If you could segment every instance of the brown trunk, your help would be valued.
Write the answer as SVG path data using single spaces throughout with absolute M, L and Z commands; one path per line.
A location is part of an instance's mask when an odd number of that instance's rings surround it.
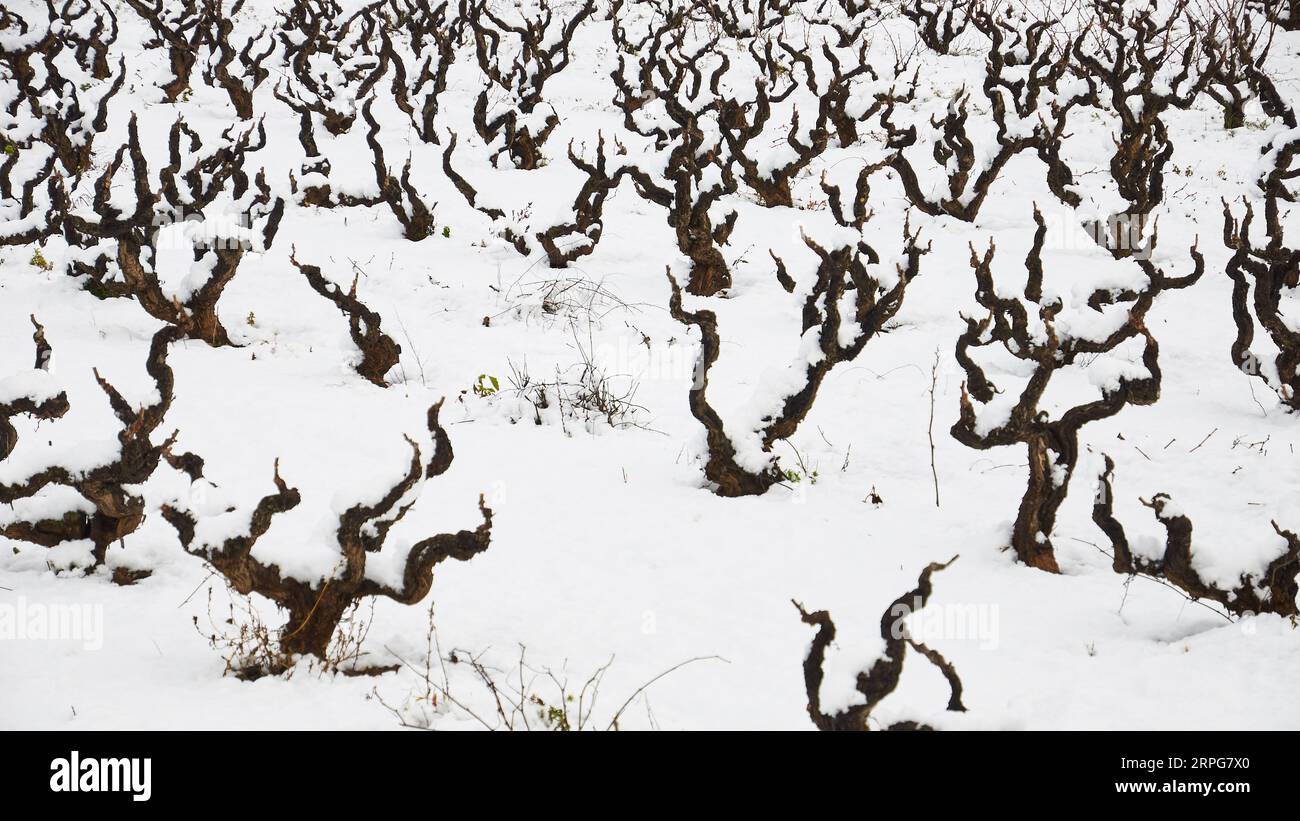
M 194 329 L 190 337 L 201 340 L 214 347 L 229 346 L 231 342 L 226 331 L 214 311 L 209 313 L 193 316 Z
M 400 348 L 389 336 L 383 335 L 371 346 L 363 348 L 363 361 L 358 364 L 356 369 L 359 375 L 371 382 L 381 387 L 386 387 L 385 376 L 391 368 L 397 364 L 400 358 Z
M 785 178 L 773 180 L 755 176 L 745 180 L 755 192 L 765 207 L 793 207 L 793 199 L 788 182 Z
M 538 168 L 541 156 L 539 149 L 529 132 L 526 129 L 515 133 L 514 138 L 511 142 L 509 149 L 512 159 L 519 170 L 534 170 Z
M 96 566 L 104 564 L 107 550 L 112 544 L 119 541 L 137 529 L 144 519 L 142 501 L 140 508 L 121 517 L 117 517 L 98 512 L 91 517 L 90 521 L 88 537 L 93 542 L 93 551 Z
M 712 296 L 731 286 L 731 277 L 720 252 L 710 248 L 710 251 L 693 258 L 693 262 L 687 287 L 689 293 L 699 296 Z
M 241 82 L 236 79 L 227 71 L 223 69 L 218 78 L 220 83 L 226 92 L 240 120 L 251 120 L 253 116 L 252 93 Z
M 283 634 L 279 642 L 281 650 L 287 655 L 306 654 L 325 660 L 331 639 L 351 603 L 351 596 L 342 595 L 339 588 L 330 586 L 340 584 L 339 580 L 326 581 L 321 589 L 302 588 L 303 593 L 287 606 L 289 617 L 283 629 Z
M 170 51 L 170 59 L 171 69 L 174 75 L 171 81 L 163 85 L 162 89 L 170 102 L 177 102 L 189 86 L 190 76 L 195 60 L 193 53 L 186 49 L 172 47 Z
M 1243 127 L 1246 123 L 1245 108 L 1245 101 L 1242 99 L 1233 99 L 1230 104 L 1223 107 L 1223 125 L 1224 129 L 1229 130 Z
M 716 495 L 724 497 L 735 497 L 761 495 L 773 486 L 781 481 L 782 477 L 774 470 L 765 473 L 755 474 L 743 470 L 731 458 L 721 458 L 712 449 L 704 471 L 707 479 L 716 484 Z
M 1064 499 L 1068 483 L 1058 488 L 1053 483 L 1053 462 L 1046 434 L 1040 434 L 1028 442 L 1029 477 L 1027 490 L 1022 500 L 1012 535 L 1012 546 L 1020 560 L 1028 566 L 1053 573 L 1060 573 L 1050 538 L 1057 510 Z

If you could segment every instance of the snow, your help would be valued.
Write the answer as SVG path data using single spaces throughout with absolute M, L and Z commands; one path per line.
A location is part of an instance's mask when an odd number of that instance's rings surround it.
M 46 370 L 33 369 L 26 372 L 17 373 L 0 380 L 0 404 L 10 404 L 25 398 L 39 405 L 56 397 L 63 390 L 59 380 Z
M 656 723 L 667 728 L 810 728 L 800 666 L 812 637 L 789 600 L 832 613 L 840 632 L 828 655 L 824 707 L 854 704 L 853 677 L 880 656 L 879 616 L 929 562 L 962 559 L 934 577 L 934 596 L 913 631 L 952 661 L 965 683 L 968 715 L 945 714 L 946 686 L 939 673 L 910 651 L 901 684 L 872 722 L 914 719 L 953 729 L 1298 728 L 1293 682 L 1300 676 L 1300 636 L 1286 619 L 1262 614 L 1231 623 L 1162 585 L 1113 573 L 1091 516 L 1091 486 L 1105 452 L 1116 461 L 1115 510 L 1139 556 L 1161 555 L 1165 529 L 1139 500 L 1164 491 L 1194 524 L 1193 563 L 1206 579 L 1228 585 L 1263 568 L 1285 548 L 1269 522 L 1300 530 L 1299 429 L 1266 386 L 1234 367 L 1220 196 L 1258 196 L 1253 181 L 1290 134 L 1283 128 L 1222 130 L 1210 100 L 1166 115 L 1174 144 L 1156 258 L 1171 277 L 1190 270 L 1187 249 L 1199 234 L 1207 273 L 1194 287 L 1158 297 L 1146 324 L 1160 345 L 1161 399 L 1084 427 L 1071 490 L 1052 535 L 1062 575 L 1027 569 L 1002 550 L 1027 480 L 1023 446 L 974 451 L 952 439 L 964 374 L 952 355 L 966 315 L 982 319 L 968 258 L 994 238 L 997 293 L 1022 296 L 1035 202 L 1048 220 L 1044 292 L 1063 301 L 1057 331 L 1100 340 L 1122 322 L 1122 309 L 1082 304 L 1093 290 L 1142 287 L 1140 271 L 1096 248 L 1079 224 L 1117 210 L 1107 171 L 1116 121 L 1084 107 L 1071 115 L 1065 154 L 1085 204 L 1068 210 L 1048 190 L 1033 151 L 1009 162 L 973 223 L 910 212 L 922 243 L 933 241 L 892 328 L 826 377 L 811 413 L 791 439 L 763 452 L 755 430 L 820 357 L 818 328 L 803 334 L 799 315 L 817 263 L 799 230 L 828 250 L 864 239 L 882 258 L 870 272 L 892 286 L 907 207 L 896 174 L 872 176 L 871 219 L 863 233 L 834 224 L 817 181 L 841 183 L 847 210 L 858 169 L 885 156 L 875 123 L 853 147 L 833 145 L 794 181 L 796 209 L 762 209 L 743 185 L 712 212 L 741 214 L 724 253 L 735 282 L 724 298 L 685 297 L 687 310 L 715 310 L 723 347 L 708 392 L 745 466 L 818 471 L 817 480 L 779 485 L 760 498 L 720 499 L 703 486 L 703 432 L 687 407 L 699 337 L 669 317 L 666 265 L 683 284 L 688 268 L 662 210 L 624 185 L 608 197 L 601 241 L 567 271 L 549 270 L 540 249 L 524 258 L 496 236 L 505 223 L 537 231 L 566 216 L 584 178 L 565 158 L 604 131 L 611 169 L 631 161 L 659 179 L 666 161 L 650 140 L 626 133 L 608 73 L 616 63 L 608 23 L 600 14 L 580 26 L 571 65 L 549 83 L 534 128 L 556 107 L 562 123 L 542 149 L 550 164 L 534 172 L 493 166 L 469 119 L 481 84 L 471 45 L 453 65 L 437 124 L 460 135 L 453 166 L 509 217 L 496 224 L 466 203 L 441 173 L 442 146 L 422 144 L 380 81 L 374 106 L 391 174 L 412 154 L 412 182 L 435 211 L 436 236 L 407 242 L 388 208 L 315 209 L 289 203 L 277 238 L 264 254 L 246 254 L 218 309 L 237 346 L 174 345 L 175 400 L 154 441 L 180 429 L 175 450 L 204 456 L 206 478 L 195 484 L 164 465 L 138 490 L 147 501 L 145 524 L 109 552 L 109 566 L 153 571 L 130 588 L 68 570 L 88 561 L 88 541 L 49 549 L 0 538 L 0 601 L 93 604 L 104 611 L 102 650 L 36 641 L 0 641 L 0 728 L 397 727 L 396 719 L 369 696 L 374 689 L 413 723 L 452 730 L 477 726 L 455 707 L 420 700 L 421 679 L 409 668 L 377 678 L 303 674 L 248 683 L 222 676 L 223 661 L 193 626 L 226 616 L 230 593 L 202 560 L 183 551 L 158 509 L 171 502 L 195 513 L 197 546 L 245 534 L 256 501 L 273 491 L 272 462 L 303 503 L 275 519 L 253 556 L 313 584 L 336 575 L 338 514 L 352 505 L 377 501 L 410 467 L 409 435 L 431 457 L 425 412 L 438 398 L 456 457 L 447 474 L 418 483 L 402 503 L 416 502 L 366 569 L 371 579 L 396 584 L 407 548 L 430 535 L 477 527 L 479 494 L 494 511 L 492 547 L 471 561 L 439 564 L 430 600 L 412 608 L 380 600 L 369 617 L 368 652 L 423 665 L 431 600 L 442 649 L 478 653 L 498 669 L 511 669 L 523 644 L 531 660 L 581 679 L 614 656 L 601 696 L 615 704 L 670 666 L 704 655 L 647 691 Z M 119 426 L 90 370 L 96 366 L 135 407 L 155 396 L 144 358 L 159 323 L 129 300 L 95 298 L 60 268 L 96 255 L 53 236 L 42 249 L 54 272 L 33 268 L 31 246 L 0 246 L 0 402 L 67 394 L 72 410 L 61 420 L 14 419 L 20 443 L 0 468 L 0 482 L 15 482 L 50 464 L 86 471 L 117 456 Z M 120 11 L 130 79 L 95 142 L 96 175 L 136 115 L 153 174 L 166 162 L 166 134 L 179 111 L 211 147 L 234 116 L 224 93 L 195 79 L 192 99 L 165 104 L 150 81 L 170 71 L 133 14 Z M 269 144 L 248 156 L 280 196 L 328 183 L 335 192 L 375 193 L 364 121 L 340 138 L 316 132 L 332 174 L 302 174 L 297 115 L 273 99 L 274 74 L 255 94 Z M 908 150 L 928 194 L 946 194 L 927 122 L 966 84 L 978 174 L 996 144 L 979 85 L 985 60 L 978 51 L 942 56 L 922 51 L 917 102 L 897 108 L 896 124 L 918 124 L 918 145 Z M 508 390 L 512 362 L 547 382 L 587 357 L 635 389 L 636 425 L 577 424 L 554 405 L 536 426 L 531 406 Z M 288 263 L 289 251 L 344 286 L 359 276 L 359 294 L 403 351 L 384 390 L 358 377 L 346 319 Z M 1043 408 L 1051 417 L 1146 374 L 1139 340 L 1054 379 Z M 155 262 L 169 294 L 183 298 L 204 282 L 216 255 L 194 260 L 189 241 L 232 233 L 186 222 Z M 1003 391 L 978 411 L 977 433 L 1004 423 L 1029 372 L 1023 362 L 990 349 L 987 375 Z M 580 304 L 550 313 L 536 284 L 565 278 L 596 283 L 615 298 L 589 314 Z M 1269 60 L 1289 98 L 1300 99 L 1300 34 L 1281 32 Z M 761 169 L 787 160 L 788 103 L 777 107 L 758 144 Z M 54 491 L 0 510 L 0 523 L 88 507 Z M 32 370 L 31 313 L 45 325 L 58 375 Z M 272 0 L 248 1 L 237 22 L 236 40 L 275 22 Z M 871 47 L 878 68 L 893 65 L 888 32 L 910 42 L 910 22 L 889 16 Z M 849 111 L 865 109 L 892 78 L 856 83 Z M 127 165 L 114 181 L 113 204 L 134 208 Z M 796 293 L 777 285 L 768 248 L 787 262 Z M 933 398 L 934 463 L 943 500 L 936 509 L 927 430 Z M 498 377 L 501 393 L 483 398 L 472 391 L 481 373 Z M 0 117 L 1 133 L 19 140 L 29 124 Z M 221 199 L 206 216 L 226 227 L 233 206 Z M 664 118 L 658 99 L 636 112 L 641 124 Z M 2 211 L 0 235 L 34 224 Z M 44 161 L 35 148 L 15 169 L 20 179 Z M 272 602 L 253 599 L 268 624 L 282 621 Z M 640 701 L 623 726 L 651 725 Z M 472 698 L 474 682 L 455 671 L 457 692 Z M 1083 85 L 1065 79 L 1055 96 L 1066 100 Z M 1272 365 L 1267 339 L 1252 344 Z

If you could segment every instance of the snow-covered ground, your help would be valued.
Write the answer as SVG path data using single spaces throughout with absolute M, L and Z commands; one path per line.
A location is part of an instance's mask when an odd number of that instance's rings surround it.
M 926 615 L 949 622 L 914 628 L 960 672 L 968 713 L 947 713 L 944 678 L 916 654 L 872 723 L 914 718 L 946 728 L 1297 728 L 1300 714 L 1289 685 L 1300 677 L 1300 632 L 1279 615 L 1231 617 L 1150 579 L 1113 573 L 1107 540 L 1090 518 L 1103 452 L 1115 460 L 1115 509 L 1137 551 L 1157 555 L 1165 533 L 1139 499 L 1167 491 L 1194 524 L 1194 561 L 1202 576 L 1230 586 L 1285 550 L 1271 524 L 1300 529 L 1300 427 L 1265 384 L 1236 368 L 1220 198 L 1257 197 L 1262 149 L 1286 130 L 1250 102 L 1246 126 L 1226 131 L 1210 98 L 1164 115 L 1173 144 L 1155 260 L 1177 275 L 1191 269 L 1187 247 L 1198 237 L 1206 274 L 1192 287 L 1159 295 L 1147 318 L 1164 376 L 1159 401 L 1083 427 L 1080 461 L 1052 536 L 1062 574 L 1030 569 L 1004 549 L 1027 478 L 1024 446 L 975 451 L 951 438 L 965 376 L 953 353 L 966 316 L 981 316 L 969 255 L 995 241 L 994 275 L 1008 296 L 1023 286 L 1036 202 L 1046 218 L 1045 290 L 1080 299 L 1104 283 L 1133 283 L 1138 269 L 1098 248 L 1077 225 L 1119 203 L 1108 173 L 1115 117 L 1084 107 L 1071 112 L 1064 153 L 1085 200 L 1076 212 L 1053 196 L 1033 150 L 1006 165 L 974 221 L 909 214 L 930 249 L 890 329 L 828 375 L 807 420 L 772 452 L 801 476 L 754 497 L 720 498 L 703 485 L 704 432 L 688 407 L 700 334 L 670 317 L 667 266 L 684 282 L 688 266 L 661 207 L 638 196 L 628 179 L 609 197 L 596 250 L 560 271 L 536 248 L 522 256 L 442 173 L 443 145 L 423 143 L 381 79 L 372 105 L 393 174 L 411 154 L 411 183 L 434 209 L 435 234 L 413 243 L 385 205 L 322 209 L 293 202 L 288 175 L 303 165 L 298 116 L 274 97 L 281 65 L 253 96 L 268 144 L 247 159 L 289 203 L 272 246 L 246 255 L 218 306 L 233 347 L 183 340 L 171 348 L 176 397 L 154 440 L 180 430 L 174 450 L 202 455 L 208 482 L 197 485 L 163 463 L 143 487 L 147 518 L 90 575 L 76 569 L 86 546 L 45 547 L 0 538 L 0 601 L 13 613 L 89 604 L 96 640 L 0 639 L 0 728 L 398 728 L 399 720 L 444 729 L 481 727 L 493 712 L 470 657 L 517 685 L 522 674 L 547 705 L 560 697 L 548 669 L 575 691 L 607 662 L 592 722 L 603 727 L 642 684 L 690 659 L 641 693 L 619 718 L 620 727 L 809 729 L 802 665 L 812 634 L 790 601 L 831 612 L 839 629 L 824 689 L 826 706 L 848 703 L 853 676 L 881 653 L 880 614 L 930 562 L 961 558 L 936 576 Z M 248 682 L 223 674 L 225 660 L 201 633 L 227 631 L 232 593 L 201 559 L 186 553 L 158 508 L 171 503 L 214 515 L 232 507 L 242 522 L 272 486 L 273 463 L 303 498 L 257 542 L 256 556 L 297 578 L 318 581 L 333 568 L 338 512 L 387 490 L 408 468 L 407 434 L 431 452 L 424 414 L 438 398 L 456 456 L 448 472 L 427 482 L 374 567 L 399 568 L 399 549 L 429 535 L 477 526 L 479 493 L 493 511 L 491 547 L 469 561 L 438 564 L 430 599 L 411 607 L 380 598 L 362 608 L 368 661 L 403 663 L 399 672 L 355 677 L 301 670 Z M 818 263 L 800 233 L 828 242 L 839 233 L 818 183 L 822 175 L 849 190 L 861 166 L 884 157 L 883 133 L 873 118 L 853 145 L 832 144 L 795 179 L 795 208 L 763 208 L 743 183 L 717 209 L 739 213 L 724 255 L 734 281 L 723 297 L 685 296 L 687 310 L 715 310 L 723 347 L 709 378 L 710 398 L 742 449 L 756 447 L 747 434 L 803 370 L 800 313 Z M 154 396 L 143 364 L 158 323 L 132 299 L 99 299 L 65 271 L 74 251 L 54 236 L 40 250 L 51 270 L 33 264 L 33 245 L 0 246 L 0 376 L 31 374 L 33 314 L 54 350 L 50 371 L 72 406 L 61 420 L 16 419 L 19 446 L 0 466 L 0 483 L 19 481 L 44 466 L 110 460 L 119 426 L 91 370 L 95 368 L 135 406 Z M 576 31 L 570 65 L 546 84 L 544 98 L 561 119 L 536 170 L 494 167 L 470 120 L 483 79 L 470 41 L 460 46 L 437 116 L 438 131 L 458 133 L 455 168 L 492 204 L 539 231 L 562 218 L 585 177 L 564 156 L 568 145 L 592 158 L 598 131 L 627 147 L 615 160 L 662 165 L 651 140 L 627 132 L 610 77 L 618 58 L 604 2 Z M 236 120 L 226 93 L 194 76 L 192 92 L 176 104 L 163 100 L 168 61 L 127 4 L 114 1 L 128 76 L 107 117 L 82 194 L 124 141 L 132 115 L 156 175 L 177 115 L 209 142 Z M 988 102 L 980 93 L 987 41 L 971 27 L 948 56 L 920 50 L 917 95 L 893 119 L 918 125 L 921 147 L 909 151 L 927 189 L 940 184 L 927 123 L 965 86 L 979 158 L 994 142 Z M 359 377 L 346 319 L 289 262 L 290 254 L 359 294 L 403 351 L 384 389 Z M 540 416 L 512 389 L 519 376 L 571 378 L 592 361 L 636 407 L 614 425 L 549 409 Z M 864 237 L 892 272 L 909 206 L 895 174 L 873 175 Z M 375 191 L 364 120 L 344 135 L 317 134 L 334 190 Z M 1092 396 L 1128 361 L 1102 355 L 1054 383 L 1042 407 L 1060 409 Z M 881 77 L 916 36 L 910 20 L 890 12 L 868 31 Z M 166 288 L 181 294 L 193 260 L 181 228 L 160 234 L 156 267 Z M 1283 92 L 1299 99 L 1300 33 L 1278 32 L 1267 64 Z M 753 58 L 733 37 L 716 46 L 736 61 L 723 86 L 738 97 L 753 93 Z M 441 656 L 427 667 L 464 705 L 422 702 L 432 601 Z M 243 38 L 276 23 L 275 2 L 248 0 L 235 19 Z M 3 522 L 66 502 L 48 495 L 0 509 Z M 153 570 L 134 586 L 112 584 L 109 566 Z M 795 97 L 778 108 L 761 140 L 781 138 Z M 824 35 L 791 17 L 783 28 L 794 43 Z M 783 291 L 768 250 L 783 259 L 798 287 Z M 269 600 L 253 600 L 271 626 L 284 620 Z M 12 8 L 44 21 L 44 6 L 17 1 Z M 1075 304 L 1072 330 L 1097 321 Z

